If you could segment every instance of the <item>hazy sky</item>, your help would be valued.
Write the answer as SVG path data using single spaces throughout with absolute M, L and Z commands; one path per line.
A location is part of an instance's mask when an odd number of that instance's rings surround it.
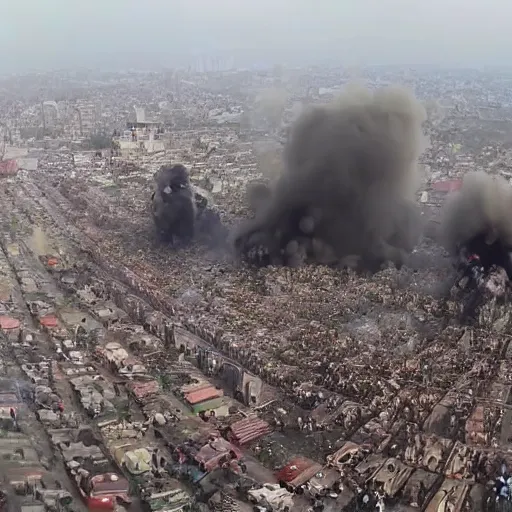
M 256 62 L 310 61 L 331 59 L 348 64 L 389 64 L 428 65 L 432 64 L 468 66 L 511 64 L 512 33 L 509 28 L 512 17 L 512 1 L 506 0 L 125 0 L 0 0 L 0 36 L 1 50 L 0 72 L 23 71 L 32 68 L 93 67 L 110 68 L 172 66 L 177 60 L 194 55 L 233 55 L 247 63 Z

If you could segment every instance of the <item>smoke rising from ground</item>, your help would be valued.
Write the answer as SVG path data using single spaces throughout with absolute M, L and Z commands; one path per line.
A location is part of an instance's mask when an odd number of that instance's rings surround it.
M 286 107 L 288 96 L 286 90 L 277 88 L 271 88 L 261 92 L 256 99 L 255 104 L 255 108 L 253 112 L 253 121 L 256 125 L 260 122 L 263 121 L 266 126 L 271 129 L 276 129 L 280 127 Z
M 424 108 L 409 92 L 398 88 L 384 88 L 374 92 L 358 87 L 350 87 L 330 105 L 314 107 L 303 112 L 293 126 L 285 150 L 285 167 L 273 188 L 270 199 L 253 220 L 243 227 L 235 239 L 235 246 L 246 260 L 258 264 L 279 264 L 296 265 L 305 262 L 354 264 L 374 270 L 387 260 L 400 264 L 417 242 L 419 217 L 414 200 L 419 180 L 417 161 L 425 146 L 422 124 L 426 117 Z
M 187 241 L 192 240 L 195 234 L 196 208 L 193 191 L 191 187 L 188 170 L 181 164 L 162 166 L 155 176 L 156 189 L 152 195 L 152 214 L 159 238 L 163 241 L 173 243 L 176 238 Z
M 441 230 L 443 243 L 448 250 L 455 252 L 459 246 L 480 235 L 485 235 L 487 244 L 491 244 L 498 240 L 506 247 L 512 247 L 512 188 L 505 179 L 499 176 L 492 176 L 483 172 L 471 172 L 464 177 L 462 188 L 452 196 L 445 206 Z

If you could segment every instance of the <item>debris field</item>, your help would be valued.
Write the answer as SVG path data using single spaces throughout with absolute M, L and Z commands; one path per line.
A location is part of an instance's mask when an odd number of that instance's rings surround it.
M 2 347 L 6 391 L 0 391 L 7 440 L 21 444 L 8 473 L 10 482 L 38 490 L 19 499 L 45 504 L 45 500 L 69 501 L 76 510 L 99 501 L 130 510 L 206 510 L 228 505 L 230 510 L 251 510 L 250 501 L 268 510 L 353 510 L 383 501 L 393 510 L 437 510 L 447 500 L 458 510 L 481 510 L 510 455 L 511 432 L 508 316 L 498 308 L 483 309 L 478 323 L 470 328 L 456 322 L 458 304 L 451 298 L 437 294 L 426 285 L 449 279 L 452 272 L 448 258 L 437 258 L 428 240 L 415 251 L 420 264 L 415 270 L 390 268 L 368 277 L 321 266 L 254 269 L 235 263 L 228 253 L 198 245 L 176 251 L 156 245 L 147 206 L 151 176 L 104 185 L 92 171 L 76 177 L 37 172 L 10 180 L 0 193 L 2 212 L 0 271 Z
M 474 278 L 480 287 L 458 286 L 454 258 L 433 241 L 439 229 L 440 209 L 471 167 L 452 125 L 485 121 L 460 105 L 445 120 L 443 131 L 428 120 L 432 145 L 420 158 L 429 170 L 417 196 L 426 232 L 402 267 L 389 266 L 371 274 L 321 265 L 255 267 L 240 261 L 227 240 L 197 240 L 179 247 L 162 244 L 155 232 L 151 203 L 156 170 L 183 162 L 198 193 L 192 197 L 206 222 L 222 220 L 222 237 L 259 208 L 248 199 L 248 182 L 269 183 L 255 161 L 254 146 L 237 126 L 214 119 L 192 123 L 136 121 L 120 134 L 116 127 L 104 150 L 83 149 L 87 126 L 82 118 L 67 142 L 13 133 L 22 147 L 0 166 L 0 475 L 0 510 L 45 511 L 206 511 L 333 512 L 337 511 L 456 512 L 512 510 L 512 351 L 508 277 L 499 272 Z M 505 148 L 485 148 L 485 172 L 507 169 Z M 183 80 L 186 101 L 194 102 L 203 89 Z M 275 127 L 260 135 L 265 144 L 284 135 Z M 386 242 L 404 227 L 399 224 L 391 226 Z M 207 93 L 209 103 L 223 102 L 221 95 Z M 113 104 L 108 111 L 119 113 L 118 126 L 124 110 Z M 55 124 L 65 112 L 56 105 Z M 38 124 L 32 106 L 25 114 Z M 462 321 L 468 310 L 475 312 L 470 321 Z M 237 105 L 230 116 L 243 112 Z

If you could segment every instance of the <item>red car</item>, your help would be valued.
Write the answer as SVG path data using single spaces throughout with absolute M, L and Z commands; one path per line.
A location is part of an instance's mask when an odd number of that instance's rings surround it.
M 79 489 L 86 502 L 88 508 L 91 512 L 105 510 L 115 510 L 118 502 L 126 504 L 130 503 L 129 492 L 129 482 L 124 478 L 114 473 L 107 473 L 98 475 L 85 477 L 79 483 Z

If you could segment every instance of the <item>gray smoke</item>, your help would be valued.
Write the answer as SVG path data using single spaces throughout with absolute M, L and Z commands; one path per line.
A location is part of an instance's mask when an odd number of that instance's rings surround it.
M 415 194 L 419 181 L 417 161 L 425 146 L 422 124 L 426 117 L 424 108 L 408 91 L 390 87 L 373 92 L 360 88 L 349 88 L 331 105 L 317 106 L 303 112 L 292 127 L 285 151 L 285 167 L 276 182 L 270 198 L 254 220 L 243 226 L 235 239 L 235 246 L 244 259 L 259 265 L 272 264 L 298 265 L 304 262 L 353 264 L 366 268 L 375 269 L 388 260 L 400 265 L 417 242 L 419 217 L 415 202 Z
M 505 179 L 499 176 L 492 176 L 483 172 L 471 172 L 464 177 L 461 189 L 448 200 L 444 208 L 441 229 L 443 243 L 448 250 L 455 252 L 459 246 L 480 235 L 484 235 L 488 243 L 492 243 L 498 239 L 504 246 L 512 247 L 512 188 Z

